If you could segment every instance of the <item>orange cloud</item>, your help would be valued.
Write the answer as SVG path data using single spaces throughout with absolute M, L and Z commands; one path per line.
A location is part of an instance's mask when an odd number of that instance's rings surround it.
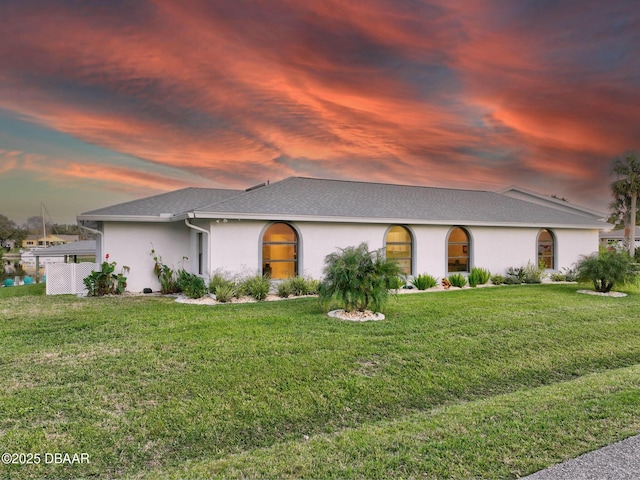
M 18 158 L 22 152 L 12 151 L 8 151 L 0 149 L 0 174 L 7 173 L 11 171 L 16 170 L 18 165 Z
M 188 182 L 149 172 L 124 167 L 112 166 L 97 163 L 68 161 L 62 159 L 52 158 L 41 155 L 22 153 L 20 163 L 16 170 L 26 171 L 50 184 L 57 184 L 63 186 L 75 185 L 79 182 L 84 182 L 112 190 L 139 194 L 143 192 L 150 194 L 165 191 L 171 186 L 171 188 L 182 188 L 188 186 L 193 186 L 193 182 Z
M 202 177 L 205 182 L 241 187 L 254 182 L 297 174 L 441 185 L 472 186 L 541 182 L 542 177 L 565 183 L 570 177 L 583 188 L 595 188 L 605 164 L 618 152 L 633 147 L 639 135 L 637 70 L 622 60 L 611 69 L 595 64 L 593 52 L 610 61 L 608 48 L 626 51 L 599 16 L 570 3 L 539 8 L 518 2 L 502 6 L 479 2 L 397 2 L 381 0 L 366 2 L 298 2 L 286 0 L 220 2 L 155 0 L 115 8 L 105 5 L 100 12 L 49 5 L 36 12 L 26 6 L 0 10 L 8 20 L 0 35 L 0 53 L 4 60 L 0 80 L 7 87 L 0 92 L 0 107 L 36 123 L 106 149 Z M 100 178 L 113 185 L 125 185 L 127 176 L 139 188 L 166 189 L 174 186 L 169 175 L 150 176 L 133 168 L 101 166 L 98 159 L 89 159 L 86 168 L 75 159 L 70 176 L 80 179 Z M 633 15 L 616 4 L 607 9 L 606 15 Z M 63 162 L 46 170 L 55 177 L 64 166 Z M 11 22 L 11 15 L 20 14 L 21 22 Z M 596 31 L 596 40 L 581 34 Z

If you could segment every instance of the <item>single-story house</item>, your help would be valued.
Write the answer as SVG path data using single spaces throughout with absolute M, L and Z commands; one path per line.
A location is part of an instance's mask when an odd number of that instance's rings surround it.
M 545 203 L 542 195 L 529 202 L 523 189 L 523 198 L 518 198 L 518 189 L 512 186 L 506 193 L 294 177 L 241 190 L 187 188 L 83 213 L 77 217 L 80 225 L 98 234 L 96 260 L 104 259 L 106 254 L 120 266 L 129 266 L 128 289 L 136 292 L 148 287 L 158 290 L 159 284 L 153 273 L 152 249 L 161 257 L 164 264 L 205 276 L 220 272 L 241 275 L 260 273 L 279 279 L 298 275 L 321 279 L 325 256 L 341 248 L 367 242 L 371 249 L 383 249 L 388 257 L 396 258 L 407 275 L 426 273 L 441 278 L 455 272 L 467 273 L 474 266 L 483 267 L 494 273 L 504 273 L 507 268 L 543 262 L 550 271 L 572 266 L 582 255 L 597 251 L 599 230 L 608 226 L 597 212 L 572 206 L 569 210 L 553 199 Z
M 31 248 L 52 246 L 57 245 L 61 245 L 72 242 L 77 242 L 79 239 L 79 235 L 53 234 L 49 234 L 45 236 L 41 235 L 28 235 L 22 243 L 22 247 L 31 249 Z
M 628 235 L 626 229 L 622 229 L 614 230 L 610 229 L 608 230 L 604 230 L 600 232 L 600 241 L 601 245 L 607 247 L 611 246 L 620 248 L 624 246 L 626 240 Z M 635 248 L 640 248 L 640 226 L 635 228 Z

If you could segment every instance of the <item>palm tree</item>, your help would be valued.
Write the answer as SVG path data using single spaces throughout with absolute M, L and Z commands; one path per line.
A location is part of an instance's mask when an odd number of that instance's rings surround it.
M 622 156 L 613 160 L 611 167 L 611 172 L 617 179 L 610 184 L 615 201 L 611 205 L 622 209 L 623 213 L 623 220 L 626 227 L 629 228 L 628 245 L 630 255 L 633 256 L 635 252 L 635 232 L 636 224 L 638 195 L 640 191 L 640 163 L 635 152 L 628 151 Z

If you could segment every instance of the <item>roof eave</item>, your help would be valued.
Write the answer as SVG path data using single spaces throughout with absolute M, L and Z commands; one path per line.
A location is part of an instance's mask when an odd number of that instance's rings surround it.
M 155 223 L 166 223 L 178 221 L 181 221 L 188 217 L 188 213 L 182 213 L 178 214 L 145 215 L 78 215 L 76 218 L 78 222 L 89 221 L 116 222 L 132 222 Z
M 192 213 L 192 218 L 236 220 L 285 221 L 327 222 L 336 223 L 365 223 L 427 225 L 434 225 L 449 226 L 453 225 L 497 227 L 542 228 L 592 229 L 597 230 L 609 227 L 606 223 L 598 222 L 572 225 L 561 223 L 517 222 L 496 222 L 456 219 L 450 219 L 434 220 L 413 218 L 383 217 L 374 218 L 368 217 L 324 216 L 297 215 L 270 213 L 266 214 L 219 212 L 201 212 L 197 211 Z

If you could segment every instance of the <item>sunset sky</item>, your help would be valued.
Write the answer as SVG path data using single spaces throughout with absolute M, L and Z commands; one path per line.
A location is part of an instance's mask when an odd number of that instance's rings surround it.
M 640 148 L 640 9 L 637 1 L 316 0 L 105 1 L 101 2 L 1 0 L 0 15 L 0 212 L 20 223 L 39 212 L 43 200 L 55 223 L 75 223 L 75 216 L 83 211 L 188 186 L 241 188 L 294 175 L 432 186 L 494 190 L 513 184 L 605 211 L 609 202 L 609 163 L 627 150 Z

